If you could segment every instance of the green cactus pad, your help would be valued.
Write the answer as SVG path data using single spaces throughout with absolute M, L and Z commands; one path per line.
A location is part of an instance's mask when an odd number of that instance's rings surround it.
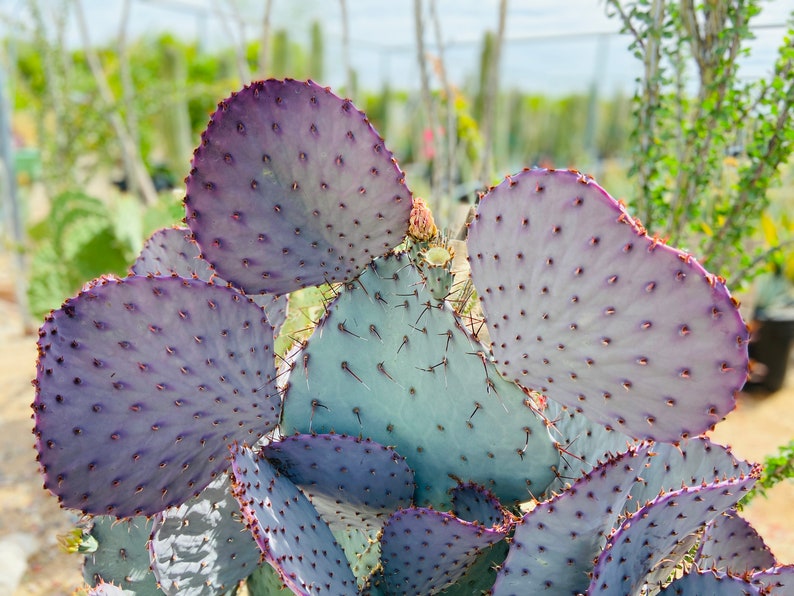
M 150 278 L 133 276 L 123 279 L 100 279 L 50 315 L 39 331 L 34 433 L 46 487 L 58 496 L 63 505 L 89 513 L 121 517 L 152 514 L 180 504 L 199 493 L 228 466 L 226 444 L 237 441 L 253 443 L 276 426 L 281 404 L 275 381 L 272 329 L 260 308 L 236 290 L 178 277 Z
M 279 475 L 264 457 L 244 447 L 232 448 L 232 491 L 240 506 L 243 519 L 263 553 L 264 559 L 278 571 L 283 582 L 297 594 L 354 594 L 357 590 L 357 581 L 348 563 L 344 552 L 334 538 L 329 527 L 320 517 L 318 512 L 296 486 L 285 477 Z
M 147 545 L 154 522 L 141 516 L 122 521 L 110 516 L 97 516 L 92 520 L 91 535 L 97 540 L 98 548 L 94 553 L 86 555 L 83 568 L 83 578 L 91 585 L 106 582 L 127 596 L 160 596 L 164 593 L 158 588 L 157 581 L 150 568 L 150 560 Z M 113 594 L 111 587 L 107 587 L 108 593 Z
M 351 279 L 366 265 L 401 242 L 407 230 L 412 198 L 396 162 L 366 118 L 352 103 L 311 82 L 269 80 L 253 83 L 220 103 L 194 153 L 191 172 L 187 179 L 186 220 L 205 257 L 222 277 L 248 292 L 282 294 L 304 287 Z
M 162 590 L 169 596 L 199 596 L 209 593 L 219 593 L 234 588 L 240 580 L 247 578 L 259 565 L 261 551 L 251 535 L 239 519 L 239 505 L 231 495 L 229 478 L 225 474 L 215 479 L 201 494 L 178 507 L 169 509 L 155 516 L 155 522 L 149 546 L 152 569 Z
M 266 563 L 259 566 L 248 578 L 246 582 L 246 586 L 249 596 L 291 596 L 295 593 L 284 585 L 278 572 L 270 565 Z
M 748 332 L 724 283 L 706 272 L 692 257 L 648 237 L 626 210 L 588 177 L 569 171 L 526 170 L 489 191 L 482 199 L 469 230 L 468 251 L 472 277 L 486 315 L 497 366 L 506 377 L 581 412 L 601 424 L 639 439 L 673 442 L 707 431 L 735 407 L 734 395 L 744 384 L 748 368 L 747 348 Z
M 525 404 L 526 396 L 517 386 L 502 379 L 485 356 L 485 349 L 468 335 L 452 312 L 431 298 L 407 256 L 397 255 L 375 261 L 357 280 L 342 291 L 296 361 L 285 398 L 282 426 L 284 433 L 341 433 L 369 438 L 384 445 L 392 445 L 414 471 L 416 484 L 415 503 L 445 509 L 451 505 L 448 491 L 460 481 L 473 481 L 494 492 L 503 503 L 522 501 L 543 493 L 560 458 L 550 439 L 544 421 Z
M 574 409 L 565 406 L 548 399 L 543 413 L 553 424 L 550 428 L 550 434 L 557 443 L 561 454 L 556 477 L 545 493 L 547 497 L 564 490 L 568 486 L 600 464 L 622 453 L 630 446 L 636 446 L 637 442 L 627 435 L 615 430 L 610 430 L 588 418 Z
M 380 566 L 380 543 L 378 539 L 380 527 L 376 530 L 363 531 L 355 528 L 340 532 L 334 532 L 335 538 L 344 551 L 352 570 L 358 581 L 359 588 L 363 587 L 370 576 Z

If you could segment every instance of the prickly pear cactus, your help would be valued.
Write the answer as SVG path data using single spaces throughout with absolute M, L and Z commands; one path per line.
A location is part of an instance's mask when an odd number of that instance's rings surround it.
M 375 585 L 382 585 L 387 594 L 412 594 L 419 595 L 436 593 L 454 584 L 487 548 L 506 537 L 509 525 L 486 527 L 481 524 L 464 521 L 451 514 L 424 508 L 412 508 L 395 512 L 384 526 L 381 537 L 382 561 L 382 577 L 375 580 Z M 436 563 L 440 558 L 446 563 L 440 566 Z
M 227 284 L 214 271 L 211 265 L 201 257 L 200 251 L 189 229 L 181 227 L 172 227 L 156 231 L 146 242 L 140 254 L 131 267 L 132 274 L 144 276 L 178 276 L 189 279 L 197 279 L 222 285 Z M 280 329 L 286 318 L 288 305 L 288 295 L 261 294 L 250 297 L 264 309 L 270 323 L 276 332 Z
M 768 569 L 774 566 L 776 561 L 774 556 L 755 529 L 734 510 L 729 510 L 709 523 L 700 542 L 694 562 L 701 568 L 743 575 Z
M 250 293 L 280 294 L 312 285 L 350 280 L 373 258 L 400 244 L 407 230 L 411 199 L 402 172 L 365 116 L 351 104 L 312 82 L 270 80 L 254 83 L 219 104 L 193 156 L 192 167 L 186 182 L 186 221 L 207 260 L 223 278 Z
M 349 566 L 344 552 L 335 540 L 328 525 L 324 522 L 310 502 L 290 480 L 278 474 L 263 457 L 246 448 L 234 448 L 232 464 L 232 491 L 240 506 L 243 518 L 263 553 L 264 559 L 277 570 L 283 582 L 295 592 L 311 594 L 332 593 L 342 594 L 355 592 L 357 581 Z
M 312 434 L 308 435 L 294 435 L 265 446 L 261 453 L 277 471 L 297 485 L 309 499 L 333 531 L 344 532 L 357 529 L 365 532 L 380 528 L 390 513 L 400 508 L 410 506 L 414 488 L 414 474 L 401 456 L 392 449 L 374 442 L 344 435 L 329 434 L 325 435 Z M 352 466 L 352 462 L 363 462 Z
M 56 494 L 64 505 L 89 513 L 122 517 L 154 514 L 194 497 L 227 467 L 226 445 L 234 440 L 254 442 L 275 428 L 280 410 L 280 397 L 274 386 L 273 331 L 261 309 L 248 298 L 235 290 L 177 277 L 147 279 L 135 276 L 124 279 L 106 278 L 98 280 L 49 316 L 39 333 L 35 436 L 46 487 Z
M 516 502 L 541 494 L 554 477 L 553 468 L 559 460 L 543 420 L 526 404 L 526 395 L 515 385 L 504 380 L 489 361 L 483 347 L 470 337 L 452 311 L 436 302 L 421 285 L 421 278 L 406 256 L 397 255 L 376 261 L 336 299 L 292 370 L 281 423 L 285 433 L 335 432 L 367 436 L 380 443 L 393 445 L 416 473 L 416 503 L 445 509 L 450 506 L 448 490 L 456 486 L 456 478 L 476 482 L 493 491 L 502 500 Z
M 199 496 L 188 501 L 179 507 L 169 509 L 153 517 L 154 524 L 148 544 L 151 566 L 160 588 L 168 595 L 199 595 L 210 592 L 221 593 L 236 586 L 238 582 L 247 578 L 258 567 L 261 553 L 252 535 L 246 531 L 239 517 L 239 506 L 231 494 L 229 477 L 224 474 L 215 479 Z
M 33 432 L 45 486 L 67 507 L 98 516 L 94 528 L 108 530 L 86 567 L 90 584 L 104 578 L 135 594 L 231 594 L 243 580 L 252 594 L 378 594 L 687 593 L 697 591 L 786 593 L 793 568 L 779 564 L 732 509 L 757 477 L 757 469 L 700 435 L 730 412 L 747 373 L 747 331 L 723 282 L 707 273 L 693 258 L 656 240 L 593 180 L 574 171 L 525 170 L 484 193 L 465 240 L 454 245 L 437 225 L 427 203 L 411 195 L 397 162 L 365 117 L 352 103 L 311 82 L 269 80 L 251 84 L 220 103 L 200 141 L 186 180 L 185 228 L 168 228 L 152 235 L 126 278 L 101 277 L 48 316 L 39 333 Z M 286 354 L 274 355 L 273 339 L 292 304 L 312 292 L 328 297 Z M 100 583 L 97 594 L 123 589 Z M 681 563 L 694 551 L 693 566 Z
M 659 592 L 659 596 L 684 596 L 692 594 L 713 594 L 723 596 L 751 596 L 755 594 L 761 594 L 759 588 L 739 577 L 719 575 L 711 571 L 694 571 L 674 580 Z
M 104 584 L 104 590 L 111 595 L 116 588 L 127 596 L 131 594 L 139 596 L 160 596 L 164 593 L 159 588 L 157 580 L 151 570 L 146 545 L 152 530 L 153 522 L 142 517 L 131 518 L 125 521 L 119 521 L 115 518 L 107 516 L 96 516 L 91 522 L 91 535 L 99 545 L 96 551 L 86 556 L 83 569 L 84 580 L 91 585 Z
M 577 172 L 527 170 L 506 180 L 483 197 L 469 231 L 468 243 L 472 274 L 488 320 L 496 363 L 506 376 L 582 413 L 603 425 L 635 437 L 670 442 L 705 432 L 734 408 L 734 395 L 746 381 L 748 334 L 725 286 L 701 267 L 690 255 L 666 246 L 647 236 L 644 229 L 593 180 Z

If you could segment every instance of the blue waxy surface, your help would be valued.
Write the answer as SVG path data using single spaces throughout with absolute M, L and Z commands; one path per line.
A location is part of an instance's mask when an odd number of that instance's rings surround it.
M 420 277 L 406 256 L 393 256 L 375 261 L 355 283 L 348 284 L 333 303 L 292 370 L 284 404 L 282 423 L 284 433 L 338 433 L 366 437 L 395 449 L 415 472 L 415 503 L 445 509 L 450 507 L 449 489 L 461 482 L 475 482 L 492 491 L 503 503 L 510 504 L 541 494 L 554 476 L 553 468 L 560 459 L 543 421 L 526 403 L 527 397 L 519 387 L 504 380 L 488 362 L 483 347 L 469 336 L 450 310 L 438 304 L 423 287 Z
M 154 517 L 154 526 L 149 544 L 152 569 L 162 590 L 170 596 L 199 596 L 210 593 L 222 593 L 235 587 L 239 581 L 245 579 L 258 567 L 261 554 L 259 547 L 239 519 L 239 505 L 231 495 L 229 477 L 224 475 L 217 478 L 197 497 L 191 499 L 179 507 L 166 510 Z

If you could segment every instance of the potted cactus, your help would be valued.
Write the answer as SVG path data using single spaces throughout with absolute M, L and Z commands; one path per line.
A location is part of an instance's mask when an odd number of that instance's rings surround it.
M 780 564 L 733 508 L 758 477 L 759 468 L 702 436 L 732 410 L 747 373 L 747 330 L 726 287 L 687 254 L 658 242 L 590 177 L 574 171 L 534 169 L 518 173 L 482 195 L 464 247 L 451 247 L 439 233 L 425 202 L 412 197 L 404 176 L 383 141 L 352 103 L 311 82 L 269 80 L 251 84 L 220 103 L 194 153 L 185 194 L 186 227 L 160 230 L 150 238 L 127 278 L 100 277 L 49 315 L 39 331 L 34 434 L 45 485 L 65 507 L 84 513 L 83 530 L 73 539 L 87 550 L 85 574 L 94 594 L 233 594 L 243 581 L 251 594 L 509 594 L 784 593 L 794 570 Z M 322 284 L 333 294 L 313 332 L 285 355 L 273 353 L 291 293 Z M 469 271 L 453 271 L 455 250 L 468 252 Z

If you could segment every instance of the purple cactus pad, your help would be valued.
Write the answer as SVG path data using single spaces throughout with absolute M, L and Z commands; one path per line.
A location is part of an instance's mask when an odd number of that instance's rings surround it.
M 181 227 L 159 229 L 150 236 L 131 268 L 134 275 L 164 277 L 174 275 L 189 279 L 199 279 L 219 285 L 227 285 L 226 281 L 216 275 L 209 263 L 201 257 L 198 246 L 191 238 L 192 234 L 189 229 Z M 288 304 L 288 295 L 257 294 L 248 297 L 264 309 L 270 323 L 277 333 L 286 319 Z
M 740 575 L 765 570 L 774 566 L 776 562 L 774 555 L 754 528 L 733 509 L 709 523 L 701 539 L 694 563 L 704 569 L 710 569 Z
M 504 539 L 511 525 L 507 524 L 488 528 L 476 523 L 467 522 L 447 513 L 425 508 L 411 508 L 395 512 L 384 526 L 381 536 L 381 556 L 386 594 L 422 595 L 434 594 L 455 583 L 488 547 Z
M 370 440 L 344 435 L 326 434 L 292 436 L 265 446 L 262 453 L 280 473 L 288 478 L 300 488 L 334 531 L 347 531 L 351 529 L 371 530 L 380 528 L 388 515 L 400 508 L 409 506 L 414 490 L 414 474 L 403 458 L 392 449 Z
M 695 570 L 675 579 L 668 585 L 658 592 L 658 596 L 689 596 L 693 595 L 746 596 L 752 596 L 761 593 L 758 587 L 741 578 L 718 574 L 712 571 L 701 571 Z
M 385 253 L 401 242 L 407 230 L 412 198 L 394 158 L 362 112 L 351 103 L 312 82 L 288 80 L 255 82 L 220 103 L 193 155 L 191 172 L 187 179 L 186 220 L 205 257 L 225 279 L 251 293 L 286 293 L 303 287 L 351 279 L 374 258 Z
M 49 316 L 39 331 L 34 431 L 46 488 L 56 494 L 63 505 L 89 513 L 117 516 L 151 515 L 195 496 L 228 466 L 226 445 L 235 441 L 253 443 L 276 426 L 282 405 L 276 387 L 272 329 L 259 307 L 235 290 L 177 277 L 147 278 L 133 276 L 125 279 L 101 278 Z
M 590 585 L 587 591 L 588 596 L 620 594 L 635 594 L 643 585 L 665 579 L 690 548 L 697 531 L 725 510 L 731 508 L 756 481 L 761 469 L 755 467 L 750 475 L 694 487 L 685 487 L 658 497 L 649 502 L 625 519 L 620 527 L 611 534 L 595 565 Z M 663 573 L 653 573 L 660 567 L 667 568 Z
M 516 594 L 579 594 L 587 589 L 594 560 L 599 554 L 622 510 L 630 489 L 637 480 L 650 447 L 644 445 L 640 451 L 632 448 L 614 459 L 602 464 L 580 478 L 565 492 L 539 504 L 522 518 L 515 531 L 508 556 L 498 573 L 492 593 L 496 596 Z
M 267 562 L 277 570 L 285 584 L 297 594 L 357 594 L 357 581 L 349 565 L 344 552 L 334 538 L 329 527 L 320 517 L 318 512 L 296 486 L 285 477 L 279 475 L 266 459 L 247 448 L 234 447 L 232 463 L 232 492 L 240 505 L 244 521 L 251 531 Z
M 505 376 L 581 412 L 597 422 L 636 438 L 672 442 L 700 434 L 713 426 L 735 407 L 734 396 L 746 381 L 748 332 L 730 295 L 722 282 L 707 272 L 689 255 L 650 238 L 624 208 L 589 178 L 572 171 L 526 170 L 490 190 L 482 199 L 469 231 L 468 250 L 472 278 L 481 298 L 491 336 L 497 366 Z

